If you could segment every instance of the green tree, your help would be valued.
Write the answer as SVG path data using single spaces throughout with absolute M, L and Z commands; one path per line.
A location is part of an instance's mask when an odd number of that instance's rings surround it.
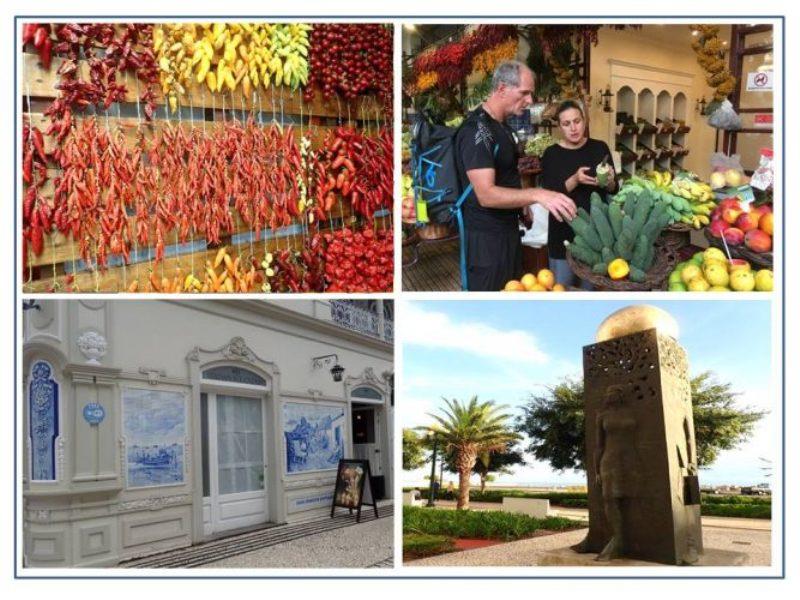
M 467 404 L 454 399 L 443 399 L 447 407 L 440 409 L 441 415 L 428 414 L 436 422 L 432 425 L 418 428 L 435 434 L 445 452 L 454 451 L 454 465 L 459 477 L 458 509 L 465 509 L 469 507 L 470 476 L 479 455 L 483 452 L 491 452 L 504 448 L 509 441 L 517 440 L 520 436 L 510 428 L 510 416 L 502 411 L 507 407 L 495 405 L 493 401 L 479 402 L 477 396 L 473 396 Z
M 529 440 L 526 450 L 534 455 L 537 460 L 547 462 L 556 470 L 561 471 L 568 469 L 585 470 L 583 387 L 582 381 L 566 378 L 556 386 L 547 388 L 547 393 L 540 395 L 530 395 L 523 409 L 523 415 L 517 419 L 517 430 L 527 435 Z M 767 413 L 736 405 L 739 393 L 732 391 L 731 384 L 718 382 L 711 372 L 706 371 L 690 379 L 698 466 L 707 468 L 717 459 L 720 451 L 734 448 L 750 438 L 756 423 Z
M 423 467 L 428 459 L 425 454 L 426 448 L 424 438 L 412 429 L 404 428 L 402 432 L 402 466 L 404 470 L 414 470 Z
M 494 474 L 504 474 L 511 473 L 511 467 L 526 464 L 522 452 L 516 445 L 516 441 L 508 441 L 504 447 L 493 451 L 484 451 L 479 454 L 474 466 L 472 472 L 480 477 L 481 493 L 485 490 L 486 483 L 495 480 Z M 445 453 L 444 458 L 445 471 L 456 473 L 455 460 L 455 452 L 452 450 Z

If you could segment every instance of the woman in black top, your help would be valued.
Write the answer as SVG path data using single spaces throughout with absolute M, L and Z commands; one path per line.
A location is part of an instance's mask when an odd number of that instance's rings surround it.
M 582 107 L 576 101 L 568 100 L 560 103 L 556 114 L 563 139 L 546 150 L 541 160 L 542 174 L 542 187 L 568 195 L 577 206 L 589 210 L 591 192 L 598 192 L 604 199 L 607 193 L 615 193 L 617 189 L 616 177 L 612 167 L 608 180 L 608 185 L 604 188 L 599 187 L 595 174 L 596 167 L 603 162 L 611 163 L 611 154 L 607 144 L 602 141 L 587 137 L 585 117 Z M 568 286 L 576 286 L 577 278 L 571 270 L 566 260 L 565 240 L 573 241 L 574 233 L 567 222 L 558 222 L 551 214 L 548 225 L 548 250 L 550 270 L 554 272 L 556 281 Z M 592 289 L 588 282 L 580 282 L 583 289 Z

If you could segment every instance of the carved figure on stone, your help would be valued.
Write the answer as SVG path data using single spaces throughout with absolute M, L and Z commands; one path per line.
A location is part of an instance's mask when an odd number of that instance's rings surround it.
M 612 536 L 605 548 L 597 557 L 597 561 L 606 561 L 624 555 L 626 533 L 624 529 L 624 512 L 630 504 L 631 500 L 639 495 L 639 475 L 641 467 L 636 446 L 637 421 L 628 407 L 626 400 L 626 386 L 616 383 L 606 389 L 602 411 L 597 415 L 596 430 L 597 448 L 595 466 L 595 484 L 601 488 L 606 516 L 612 530 Z

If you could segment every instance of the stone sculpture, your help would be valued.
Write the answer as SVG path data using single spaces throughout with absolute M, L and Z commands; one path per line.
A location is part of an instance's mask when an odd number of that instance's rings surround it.
M 600 562 L 623 557 L 671 564 L 692 564 L 703 550 L 700 523 L 700 499 L 687 356 L 676 340 L 678 326 L 668 314 L 654 307 L 634 305 L 610 315 L 598 331 L 598 343 L 584 347 L 586 450 L 590 526 L 586 539 L 574 549 L 580 552 L 595 552 Z

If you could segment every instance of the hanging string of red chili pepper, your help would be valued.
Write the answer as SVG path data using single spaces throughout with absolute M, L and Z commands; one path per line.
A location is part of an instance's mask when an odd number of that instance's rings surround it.
M 139 248 L 153 247 L 150 289 L 181 288 L 165 276 L 163 264 L 168 243 L 184 243 L 200 234 L 213 246 L 235 232 L 236 214 L 252 232 L 250 259 L 254 268 L 262 266 L 252 253 L 252 240 L 259 240 L 262 229 L 282 230 L 288 246 L 279 252 L 273 266 L 278 275 L 272 291 L 323 291 L 334 280 L 326 278 L 325 245 L 323 237 L 308 234 L 326 221 L 331 222 L 334 203 L 349 202 L 353 214 L 372 222 L 375 211 L 392 206 L 392 139 L 388 128 L 373 136 L 351 126 L 330 131 L 320 150 L 314 151 L 302 131 L 298 141 L 293 126 L 283 127 L 283 99 L 281 95 L 281 117 L 278 121 L 273 98 L 273 123 L 265 127 L 246 114 L 242 96 L 242 119 L 238 118 L 231 93 L 231 119 L 223 119 L 210 130 L 183 127 L 170 121 L 150 137 L 145 135 L 141 125 L 140 100 L 147 120 L 153 116 L 155 106 L 153 84 L 159 75 L 151 50 L 152 25 L 66 24 L 37 28 L 64 59 L 59 68 L 59 96 L 46 110 L 56 147 L 50 156 L 45 154 L 43 134 L 27 124 L 23 132 L 23 177 L 25 184 L 23 256 L 42 253 L 45 234 L 59 232 L 73 239 L 84 265 L 95 274 L 95 289 L 99 291 L 99 272 L 107 268 L 112 254 L 120 257 L 123 265 L 130 264 L 132 248 L 140 261 Z M 122 129 L 109 130 L 107 108 L 125 100 L 128 88 L 116 76 L 128 69 L 134 71 L 138 122 L 136 140 L 129 148 Z M 62 170 L 55 179 L 52 202 L 41 195 L 51 157 Z M 89 107 L 95 116 L 76 122 L 72 115 Z M 293 244 L 294 232 L 285 230 L 294 224 L 299 224 L 303 241 Z M 106 109 L 106 127 L 98 126 L 96 106 Z M 355 82 L 347 94 L 370 93 Z M 375 272 L 367 288 L 384 286 Z M 82 78 L 79 61 L 88 63 L 88 79 Z M 375 43 L 388 30 L 372 31 Z M 46 44 L 29 39 L 40 52 Z M 138 275 L 128 290 L 135 292 L 139 279 Z M 145 90 L 140 96 L 138 79 L 142 78 Z M 161 279 L 154 274 L 161 263 Z

